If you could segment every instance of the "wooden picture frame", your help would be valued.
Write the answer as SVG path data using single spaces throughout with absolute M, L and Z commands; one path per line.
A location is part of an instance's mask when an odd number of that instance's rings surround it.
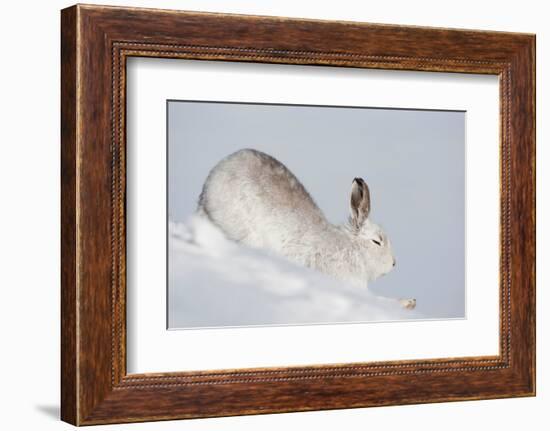
M 525 34 L 415 27 L 111 7 L 78 5 L 63 10 L 61 16 L 61 121 L 62 291 L 61 358 L 61 419 L 75 425 L 82 425 L 406 404 L 526 396 L 535 395 L 535 35 Z M 276 368 L 145 374 L 126 374 L 125 194 L 125 64 L 130 56 L 334 66 L 360 68 L 471 73 L 499 75 L 500 81 L 501 178 L 500 261 L 500 355 L 493 356 Z

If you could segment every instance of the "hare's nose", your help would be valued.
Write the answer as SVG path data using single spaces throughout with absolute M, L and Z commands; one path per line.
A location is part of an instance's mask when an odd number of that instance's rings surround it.
M 393 260 L 392 266 L 395 267 L 396 265 L 396 260 L 394 257 Z

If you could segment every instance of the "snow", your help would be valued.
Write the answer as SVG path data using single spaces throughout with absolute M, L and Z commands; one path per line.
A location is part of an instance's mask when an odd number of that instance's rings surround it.
M 352 286 L 313 270 L 298 266 L 279 256 L 271 255 L 264 250 L 248 248 L 227 239 L 219 229 L 204 217 L 193 216 L 185 224 L 169 221 L 169 325 L 171 329 L 203 327 L 310 324 L 356 322 L 391 321 L 418 318 L 418 314 L 414 311 L 404 309 L 394 300 L 378 297 L 367 290 Z

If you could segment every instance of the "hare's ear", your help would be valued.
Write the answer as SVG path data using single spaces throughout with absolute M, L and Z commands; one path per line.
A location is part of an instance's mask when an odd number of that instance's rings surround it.
M 359 228 L 368 217 L 370 210 L 370 194 L 369 189 L 365 181 L 361 178 L 355 178 L 352 183 L 350 206 L 350 217 L 351 223 L 355 228 Z

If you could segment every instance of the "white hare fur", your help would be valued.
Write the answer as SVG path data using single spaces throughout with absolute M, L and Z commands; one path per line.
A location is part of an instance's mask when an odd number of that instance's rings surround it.
M 257 150 L 243 149 L 232 154 L 220 161 L 209 173 L 199 199 L 198 212 L 206 216 L 225 233 L 228 238 L 252 247 L 267 249 L 301 265 L 315 269 L 358 286 L 367 287 L 369 282 L 391 271 L 395 263 L 390 241 L 381 228 L 369 219 L 370 203 L 370 194 L 366 183 L 358 177 L 352 181 L 349 223 L 343 226 L 336 226 L 328 222 L 323 213 L 301 183 L 286 166 L 274 158 Z M 414 308 L 416 300 L 399 300 L 405 308 Z

